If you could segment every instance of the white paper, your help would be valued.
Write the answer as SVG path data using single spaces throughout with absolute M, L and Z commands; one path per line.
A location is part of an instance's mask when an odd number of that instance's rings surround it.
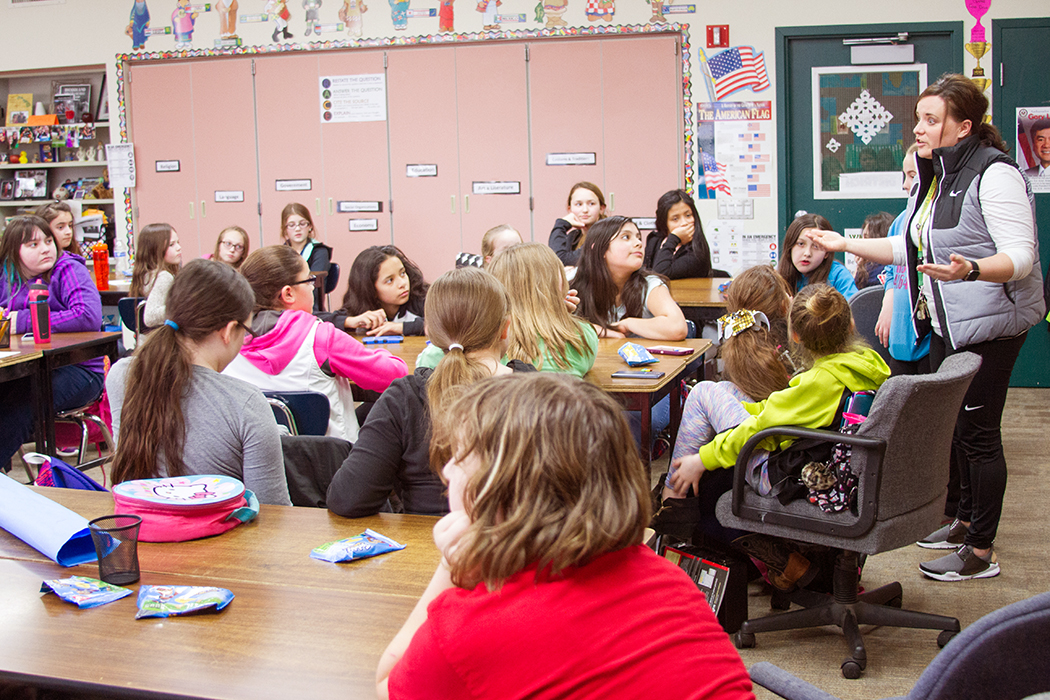
M 113 189 L 136 187 L 136 172 L 134 158 L 134 148 L 132 143 L 124 143 L 122 144 L 109 144 L 105 146 L 111 185 Z
M 69 567 L 98 560 L 96 554 L 86 519 L 70 510 L 21 484 L 5 475 L 0 474 L 0 527 L 28 544 L 60 565 Z
M 851 275 L 855 275 L 858 267 L 858 257 L 847 251 L 844 255 L 844 264 Z M 843 230 L 843 235 L 848 239 L 858 239 L 862 238 L 863 228 L 848 228 Z
M 320 116 L 322 123 L 386 121 L 386 93 L 385 74 L 370 74 L 335 76 L 323 76 L 319 78 Z

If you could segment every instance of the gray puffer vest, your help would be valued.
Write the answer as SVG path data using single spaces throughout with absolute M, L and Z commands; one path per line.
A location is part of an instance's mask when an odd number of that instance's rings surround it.
M 949 265 L 952 252 L 968 259 L 978 259 L 994 255 L 997 251 L 984 219 L 978 194 L 982 174 L 992 163 L 1005 162 L 1016 168 L 1016 163 L 1001 151 L 981 143 L 976 136 L 969 136 L 953 147 L 934 149 L 932 161 L 917 157 L 919 176 L 909 199 L 905 233 L 913 311 L 920 293 L 917 276 L 918 252 L 910 234 L 913 219 L 927 195 L 933 176 L 937 176 L 937 191 L 934 198 L 930 232 L 924 243 L 926 262 Z M 941 333 L 950 347 L 956 350 L 980 342 L 1018 335 L 1038 323 L 1046 313 L 1042 285 L 1043 280 L 1039 258 L 1037 231 L 1035 237 L 1035 259 L 1031 273 L 1022 279 L 1002 284 L 982 281 L 969 282 L 962 280 L 944 282 L 933 280 L 934 312 L 938 317 Z M 931 321 L 914 319 L 918 339 L 924 337 L 931 329 Z M 1032 208 L 1033 227 L 1035 219 L 1035 204 L 1031 186 L 1026 181 L 1027 195 Z

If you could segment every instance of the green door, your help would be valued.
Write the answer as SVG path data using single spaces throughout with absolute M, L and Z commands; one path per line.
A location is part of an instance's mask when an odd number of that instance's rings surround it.
M 885 82 L 865 73 L 836 75 L 834 71 L 821 80 L 834 87 L 835 96 L 820 99 L 821 123 L 829 123 L 848 110 L 855 94 L 862 99 L 861 92 L 870 88 L 870 95 L 887 103 L 894 118 L 865 143 L 860 140 L 866 134 L 853 132 L 835 124 L 825 127 L 814 124 L 813 69 L 823 67 L 851 67 L 851 49 L 842 40 L 893 37 L 904 31 L 909 35 L 904 43 L 914 45 L 914 63 L 926 65 L 927 84 L 944 73 L 962 71 L 963 24 L 959 22 L 934 23 L 777 28 L 777 59 L 779 224 L 781 235 L 798 210 L 825 215 L 837 231 L 861 227 L 866 215 L 884 210 L 895 215 L 904 209 L 907 200 L 903 192 L 882 198 L 845 198 L 817 199 L 814 191 L 815 141 L 820 142 L 821 178 L 817 186 L 829 191 L 837 186 L 835 168 L 899 172 L 904 150 L 913 142 L 914 108 L 911 89 L 894 95 L 893 77 L 888 70 Z M 818 130 L 841 129 L 846 132 L 841 140 L 857 146 L 841 146 L 813 133 Z M 845 184 L 833 197 L 849 197 L 850 190 Z M 859 146 L 878 144 L 879 148 L 863 148 Z
M 994 92 L 993 121 L 1003 132 L 1004 139 L 1012 146 L 1011 156 L 1023 163 L 1023 159 L 1017 154 L 1017 109 L 1028 107 L 1050 108 L 1050 67 L 1043 52 L 1032 48 L 1050 46 L 1050 18 L 994 20 L 992 30 L 992 48 L 996 62 L 986 61 L 986 74 L 992 79 Z M 1012 375 L 1011 386 L 1050 386 L 1050 339 L 1048 335 L 1048 326 L 1044 321 L 1030 331 Z M 1045 277 L 1050 259 L 1050 193 L 1036 193 L 1037 222 L 1042 271 Z

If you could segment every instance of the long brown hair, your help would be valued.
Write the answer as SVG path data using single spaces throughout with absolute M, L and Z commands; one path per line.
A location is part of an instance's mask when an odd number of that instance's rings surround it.
M 243 248 L 240 256 L 236 263 L 231 266 L 235 269 L 239 269 L 249 254 L 250 252 L 250 241 L 247 233 L 241 226 L 232 225 L 223 229 L 220 233 L 217 239 L 215 249 L 212 256 L 212 259 L 222 262 L 220 255 L 224 234 L 230 231 L 235 231 L 241 236 Z
M 893 214 L 883 211 L 868 215 L 865 219 L 862 229 L 863 237 L 868 239 L 879 238 L 886 238 L 890 228 L 895 218 Z M 882 269 L 886 267 L 863 258 L 858 258 L 857 270 L 853 279 L 859 290 L 869 286 L 870 273 L 874 269 Z
M 568 356 L 570 347 L 576 354 L 593 358 L 581 325 L 582 321 L 575 319 L 565 306 L 564 299 L 568 287 L 563 266 L 551 249 L 547 245 L 539 243 L 524 243 L 508 248 L 490 262 L 488 270 L 506 288 L 510 301 L 510 341 L 507 351 L 507 357 L 528 362 L 540 370 L 554 371 L 571 369 Z M 544 367 L 544 349 L 556 367 Z
M 198 344 L 233 321 L 246 323 L 251 316 L 253 295 L 246 280 L 229 266 L 216 261 L 196 259 L 187 264 L 170 289 L 166 303 L 167 318 L 177 326 L 177 330 L 166 323 L 155 329 L 137 349 L 129 372 L 122 411 L 121 430 L 112 473 L 113 483 L 159 476 L 156 457 L 163 453 L 168 477 L 187 473 L 183 458 L 185 424 L 181 401 L 194 372 L 188 344 Z
M 731 282 L 727 296 L 727 313 L 743 310 L 759 311 L 765 314 L 770 323 L 770 330 L 754 328 L 735 335 L 721 343 L 720 352 L 727 377 L 754 401 L 765 400 L 771 393 L 787 388 L 794 366 L 787 340 L 787 317 L 791 301 L 787 283 L 771 265 L 757 265 L 742 272 Z
M 599 220 L 603 220 L 607 216 L 605 212 L 606 206 L 606 200 L 599 186 L 593 183 L 586 181 L 581 181 L 576 183 L 570 188 L 566 203 L 567 208 L 571 209 L 572 199 L 574 192 L 578 189 L 584 189 L 594 194 L 599 203 Z M 579 249 L 583 244 L 586 238 L 587 233 L 581 231 L 581 234 L 574 244 L 573 249 Z
M 545 372 L 485 379 L 435 419 L 433 444 L 439 447 L 436 464 L 444 464 L 451 455 L 460 463 L 470 457 L 480 467 L 467 478 L 463 503 L 471 521 L 450 561 L 453 583 L 467 589 L 483 581 L 491 591 L 515 574 L 535 565 L 537 579 L 556 575 L 569 567 L 584 565 L 598 556 L 640 543 L 651 514 L 647 480 L 621 407 L 600 389 L 573 377 Z
M 166 262 L 165 255 L 170 243 L 171 235 L 174 229 L 170 224 L 162 223 L 153 223 L 142 228 L 138 233 L 132 279 L 128 296 L 135 297 L 141 297 L 146 296 L 146 288 L 150 279 L 155 279 L 155 275 L 161 270 L 165 270 L 176 276 L 180 270 L 179 266 Z
M 657 273 L 641 268 L 634 272 L 624 284 L 622 289 L 618 289 L 609 272 L 605 257 L 611 242 L 627 224 L 634 224 L 631 219 L 621 216 L 613 216 L 597 222 L 592 226 L 578 263 L 577 273 L 571 286 L 577 290 L 580 300 L 576 314 L 594 324 L 607 329 L 610 325 L 612 314 L 617 305 L 617 296 L 626 310 L 625 317 L 642 317 L 644 310 L 644 304 L 647 285 L 646 277 Z
M 45 241 L 54 239 L 47 222 L 39 216 L 33 215 L 20 215 L 12 218 L 4 230 L 3 234 L 0 238 L 0 266 L 8 285 L 9 294 L 13 297 L 15 293 L 27 280 L 21 261 L 21 246 L 33 239 L 36 230 L 40 230 L 44 237 Z M 46 284 L 50 281 L 51 269 L 40 275 Z M 8 299 L 0 299 L 0 304 L 7 305 Z M 56 246 L 56 263 L 58 253 Z
M 491 274 L 478 268 L 468 267 L 446 272 L 432 284 L 426 300 L 425 313 L 428 336 L 432 343 L 446 352 L 426 384 L 431 415 L 442 415 L 463 389 L 491 375 L 489 368 L 484 363 L 467 356 L 472 352 L 496 347 L 509 313 L 509 300 L 503 287 Z
M 289 246 L 271 245 L 259 249 L 251 253 L 241 266 L 240 272 L 248 282 L 254 294 L 254 313 L 264 310 L 282 310 L 284 307 L 279 298 L 281 292 L 284 287 L 293 284 L 305 264 L 304 259 Z
M 1010 149 L 1003 139 L 997 127 L 983 120 L 989 106 L 988 99 L 972 80 L 963 75 L 946 73 L 920 93 L 919 100 L 929 96 L 937 96 L 945 101 L 947 115 L 960 123 L 967 120 L 971 122 L 971 134 L 976 135 L 982 144 L 990 146 L 1008 154 Z
M 681 188 L 664 193 L 658 200 L 656 211 L 655 233 L 661 240 L 666 238 L 670 233 L 667 219 L 672 207 L 679 203 L 685 203 L 690 210 L 694 220 L 694 233 L 690 246 L 700 266 L 700 271 L 697 276 L 706 277 L 710 275 L 712 266 L 709 245 L 704 234 L 701 220 L 693 199 L 690 194 Z
M 778 266 L 778 271 L 788 284 L 789 288 L 793 290 L 799 289 L 803 276 L 794 265 L 792 258 L 792 251 L 803 231 L 810 228 L 816 228 L 827 231 L 833 230 L 829 221 L 821 215 L 805 213 L 795 218 L 788 227 L 785 234 Z M 835 258 L 832 253 L 826 253 L 824 259 L 808 276 L 808 284 L 825 282 L 828 278 Z
M 54 201 L 39 206 L 33 213 L 42 218 L 49 224 L 61 214 L 64 213 L 69 214 L 71 218 L 71 227 L 75 222 L 75 218 L 69 204 L 63 201 Z M 74 230 L 69 247 L 64 251 L 77 255 L 83 255 Z M 58 242 L 56 238 L 56 247 Z
M 348 278 L 348 287 L 343 299 L 342 310 L 352 317 L 368 311 L 382 308 L 376 287 L 380 266 L 391 258 L 396 257 L 403 265 L 409 280 L 409 297 L 403 306 L 417 315 L 422 315 L 429 285 L 425 281 L 422 271 L 397 246 L 370 246 L 359 253 L 352 264 Z

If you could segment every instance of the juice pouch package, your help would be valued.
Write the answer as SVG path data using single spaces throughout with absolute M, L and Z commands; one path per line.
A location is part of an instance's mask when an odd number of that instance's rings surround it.
M 387 537 L 375 532 L 367 528 L 363 534 L 337 541 L 326 543 L 312 550 L 310 556 L 316 559 L 335 563 L 351 561 L 375 556 L 389 552 L 404 549 L 406 545 L 398 543 Z
M 160 586 L 142 585 L 137 599 L 138 611 L 135 619 L 150 617 L 166 617 L 219 611 L 226 607 L 235 597 L 228 589 L 213 587 L 181 586 Z
M 618 349 L 618 354 L 632 367 L 650 364 L 658 362 L 658 359 L 651 354 L 644 346 L 634 343 L 626 343 Z
M 69 578 L 43 581 L 39 592 L 56 594 L 65 602 L 72 603 L 83 609 L 97 607 L 114 601 L 131 594 L 133 590 L 86 577 L 74 576 Z

